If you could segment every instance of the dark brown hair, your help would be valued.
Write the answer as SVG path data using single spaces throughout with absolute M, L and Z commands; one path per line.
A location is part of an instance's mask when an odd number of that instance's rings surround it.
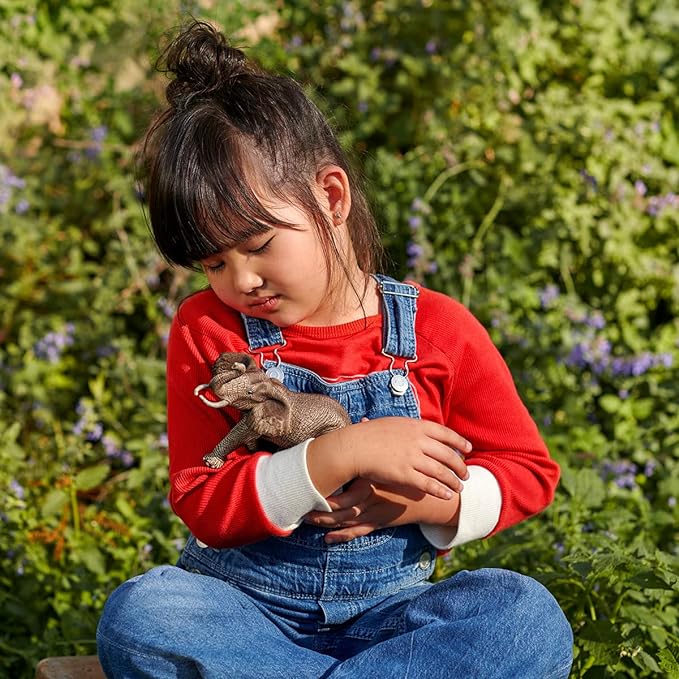
M 152 234 L 161 253 L 168 262 L 193 269 L 201 260 L 268 230 L 272 226 L 295 227 L 276 220 L 260 202 L 250 183 L 254 181 L 272 195 L 297 204 L 316 226 L 331 271 L 334 262 L 347 271 L 331 236 L 331 226 L 312 192 L 312 182 L 321 168 L 331 164 L 341 167 L 349 178 L 353 205 L 346 221 L 359 266 L 366 273 L 374 273 L 380 262 L 382 250 L 375 222 L 359 184 L 327 120 L 293 79 L 263 71 L 239 50 L 229 45 L 224 36 L 208 23 L 194 20 L 171 41 L 158 60 L 158 69 L 174 76 L 166 89 L 167 106 L 153 122 L 144 141 L 142 159 Z

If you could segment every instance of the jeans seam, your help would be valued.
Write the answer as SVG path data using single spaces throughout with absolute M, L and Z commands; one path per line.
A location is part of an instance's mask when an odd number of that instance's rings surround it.
M 128 645 L 123 645 L 107 636 L 106 634 L 100 633 L 96 636 L 100 639 L 105 640 L 107 644 L 115 647 L 127 653 L 132 653 L 138 656 L 151 660 L 157 659 L 157 654 L 149 654 L 142 651 L 138 650 L 136 646 L 132 644 Z
M 572 656 L 569 659 L 563 662 L 563 664 L 559 665 L 558 668 L 544 678 L 545 679 L 555 679 L 563 677 L 565 672 L 570 671 L 573 661 Z

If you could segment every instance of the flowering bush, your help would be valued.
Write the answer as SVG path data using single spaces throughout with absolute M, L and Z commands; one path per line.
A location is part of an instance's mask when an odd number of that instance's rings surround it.
M 119 582 L 158 563 L 174 561 L 185 535 L 167 505 L 164 361 L 169 320 L 179 299 L 205 282 L 164 265 L 150 245 L 134 163 L 138 141 L 158 102 L 163 80 L 151 70 L 161 32 L 178 22 L 180 8 L 218 21 L 266 66 L 295 74 L 332 118 L 365 177 L 396 275 L 419 279 L 462 300 L 483 321 L 511 367 L 521 393 L 564 472 L 555 502 L 545 513 L 493 538 L 458 549 L 438 564 L 438 578 L 462 567 L 503 566 L 536 576 L 557 596 L 577 637 L 574 677 L 679 676 L 679 556 L 677 549 L 679 478 L 679 251 L 678 10 L 665 0 L 623 5 L 613 0 L 563 3 L 422 0 L 407 7 L 398 0 L 309 2 L 192 3 L 72 0 L 68 3 L 7 1 L 0 10 L 4 65 L 0 73 L 0 285 L 0 485 L 4 490 L 0 537 L 0 674 L 29 677 L 39 656 L 94 652 L 94 626 L 107 595 Z

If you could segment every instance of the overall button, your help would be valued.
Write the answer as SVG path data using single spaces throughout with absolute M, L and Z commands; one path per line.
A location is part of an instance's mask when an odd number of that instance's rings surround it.
M 418 567 L 423 570 L 427 570 L 431 566 L 432 560 L 432 556 L 430 552 L 426 551 L 421 554 L 418 563 Z
M 208 545 L 200 540 L 196 538 L 195 541 L 196 544 L 199 548 L 204 549 L 208 547 Z
M 274 366 L 267 369 L 265 373 L 267 377 L 275 379 L 282 382 L 284 378 L 284 374 L 282 369 L 278 366 Z
M 390 389 L 395 396 L 400 396 L 404 395 L 407 391 L 409 386 L 409 382 L 405 376 L 396 374 L 392 376 L 389 383 Z

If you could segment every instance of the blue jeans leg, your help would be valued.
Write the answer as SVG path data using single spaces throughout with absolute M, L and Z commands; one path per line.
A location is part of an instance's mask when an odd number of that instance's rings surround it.
M 222 580 L 189 572 L 172 566 L 160 566 L 125 583 L 115 590 L 108 600 L 97 630 L 98 652 L 103 669 L 109 679 L 186 679 L 200 677 L 208 679 L 277 679 L 293 676 L 297 679 L 318 679 L 335 663 L 335 659 L 293 643 L 280 628 L 249 597 Z
M 562 611 L 549 591 L 532 578 L 501 569 L 483 569 L 475 571 L 463 571 L 448 579 L 427 587 L 415 587 L 395 595 L 369 611 L 346 630 L 340 652 L 344 660 L 323 676 L 338 679 L 373 678 L 426 679 L 564 679 L 568 677 L 572 661 L 572 631 Z

